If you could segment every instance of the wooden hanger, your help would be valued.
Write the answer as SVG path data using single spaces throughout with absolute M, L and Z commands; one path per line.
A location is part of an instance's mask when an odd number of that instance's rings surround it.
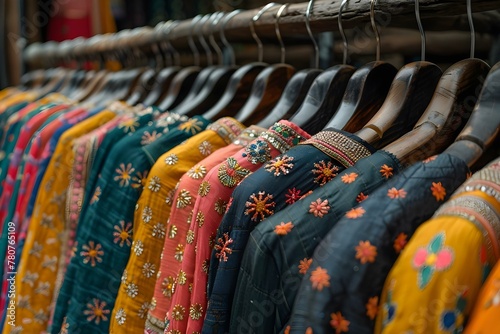
M 425 110 L 431 99 L 437 84 L 442 74 L 441 69 L 436 65 L 425 61 L 425 32 L 420 21 L 419 8 L 419 1 L 415 0 L 415 14 L 420 32 L 421 36 L 421 61 L 408 64 L 402 67 L 398 72 L 392 83 L 384 103 L 379 110 L 363 128 L 355 133 L 359 137 L 376 147 L 383 147 L 410 131 Z M 372 15 L 372 22 L 378 39 L 378 32 Z M 371 12 L 373 13 L 375 4 L 372 0 Z
M 477 102 L 469 120 L 454 142 L 444 152 L 458 157 L 462 159 L 471 167 L 475 163 L 498 136 L 500 129 L 500 114 L 499 110 L 500 104 L 500 62 L 492 67 L 485 81 Z
M 277 103 L 268 115 L 256 125 L 265 128 L 269 128 L 276 122 L 282 119 L 288 119 L 299 109 L 306 97 L 310 87 L 314 81 L 321 72 L 319 69 L 319 53 L 318 46 L 310 28 L 310 16 L 314 1 L 310 0 L 306 12 L 306 27 L 313 44 L 315 52 L 315 68 L 302 70 L 294 74 L 285 87 L 283 92 Z M 276 14 L 275 29 L 281 48 L 281 63 L 285 63 L 285 55 L 286 55 L 284 43 L 279 28 L 279 20 L 283 12 L 290 4 L 283 4 Z

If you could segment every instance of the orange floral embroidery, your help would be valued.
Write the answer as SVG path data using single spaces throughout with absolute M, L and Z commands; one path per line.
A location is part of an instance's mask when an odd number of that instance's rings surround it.
M 440 201 L 444 200 L 444 199 L 446 195 L 446 189 L 442 186 L 441 182 L 436 182 L 438 183 L 433 182 L 431 187 L 432 195 L 437 199 L 435 200 Z
M 276 225 L 275 228 L 274 232 L 278 235 L 285 235 L 289 233 L 292 229 L 294 226 L 291 221 L 286 223 L 282 222 L 281 223 L 280 225 Z
M 346 217 L 351 219 L 355 219 L 363 216 L 365 212 L 364 208 L 360 207 L 358 207 L 352 209 L 346 213 Z
M 437 157 L 437 155 L 433 155 L 435 156 L 432 156 L 424 160 L 423 159 L 423 163 L 428 163 L 435 160 Z
M 359 246 L 355 246 L 356 254 L 355 258 L 360 260 L 361 264 L 366 264 L 364 263 L 371 262 L 371 263 L 375 262 L 375 258 L 377 255 L 377 249 L 375 246 L 371 245 L 370 241 L 360 241 L 358 245 Z
M 396 238 L 393 246 L 396 252 L 396 253 L 400 253 L 402 249 L 406 246 L 407 242 L 407 235 L 404 233 L 400 233 Z
M 330 285 L 330 276 L 325 268 L 317 267 L 311 274 L 310 280 L 312 283 L 312 287 L 320 291 L 325 287 L 329 287 Z
M 349 328 L 350 322 L 345 319 L 342 315 L 341 312 L 331 313 L 331 319 L 330 324 L 332 328 L 336 330 L 336 334 L 338 334 L 349 331 Z
M 377 315 L 379 308 L 378 304 L 379 300 L 379 296 L 375 296 L 370 298 L 369 299 L 366 305 L 366 311 L 367 309 L 366 315 L 372 320 L 374 320 Z
M 393 168 L 385 164 L 383 166 L 382 164 L 380 171 L 379 171 L 383 177 L 384 176 L 387 179 L 392 176 L 393 176 Z
M 285 328 L 284 333 L 285 334 L 289 334 L 291 329 L 290 325 L 289 325 Z
M 328 204 L 328 200 L 326 200 L 326 199 L 322 201 L 320 197 L 315 201 L 311 202 L 310 206 L 309 207 L 309 213 L 312 213 L 315 217 L 319 217 L 321 218 L 326 214 L 327 214 L 330 209 L 330 207 Z
M 364 194 L 362 191 L 356 198 L 356 200 L 359 204 L 360 203 L 368 198 L 369 196 Z
M 358 174 L 353 172 L 352 173 L 346 174 L 341 177 L 342 182 L 349 184 L 355 181 L 358 176 Z
M 403 189 L 399 189 L 399 190 L 394 187 L 392 187 L 392 188 L 388 190 L 387 196 L 392 199 L 403 198 L 405 198 L 407 194 L 407 192 Z
M 275 202 L 271 200 L 273 199 L 273 194 L 267 194 L 263 191 L 259 191 L 257 195 L 252 194 L 249 199 L 245 204 L 247 208 L 244 213 L 246 215 L 251 215 L 251 221 L 262 221 L 265 217 L 273 214 L 275 212 L 271 209 L 275 207 Z
M 300 260 L 300 264 L 298 266 L 300 275 L 301 274 L 305 274 L 309 268 L 312 263 L 312 258 L 309 259 L 305 258 L 302 260 Z
M 233 243 L 233 239 L 228 237 L 230 236 L 226 233 L 224 233 L 223 238 L 218 238 L 217 243 L 219 244 L 215 245 L 216 257 L 217 258 L 221 261 L 227 262 L 228 258 L 227 254 L 232 254 L 232 250 L 229 246 Z

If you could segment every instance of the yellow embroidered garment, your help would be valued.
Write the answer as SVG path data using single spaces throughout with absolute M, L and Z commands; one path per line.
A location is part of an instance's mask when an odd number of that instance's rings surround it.
M 59 267 L 63 263 L 58 263 L 61 254 L 65 252 L 66 239 L 67 235 L 65 218 L 66 194 L 70 179 L 74 156 L 72 148 L 74 140 L 113 119 L 117 114 L 107 110 L 99 113 L 74 126 L 62 134 L 42 180 L 35 204 L 34 211 L 30 224 L 26 241 L 16 276 L 16 316 L 17 326 L 21 326 L 24 333 L 43 333 L 47 328 L 52 300 L 55 293 L 54 286 Z M 5 326 L 3 332 L 5 334 L 20 327 Z
M 170 209 L 174 205 L 178 208 L 186 207 L 192 200 L 190 193 L 184 189 L 176 189 L 176 185 L 183 174 L 214 151 L 231 143 L 240 133 L 244 129 L 243 125 L 231 118 L 222 118 L 211 125 L 204 131 L 192 137 L 182 144 L 169 151 L 160 157 L 150 171 L 143 192 L 136 205 L 133 228 L 133 240 L 132 251 L 126 268 L 123 274 L 122 280 L 111 318 L 110 333 L 143 333 L 148 308 L 153 307 L 150 303 L 154 293 L 155 283 L 160 262 L 160 258 L 166 235 L 175 237 L 177 227 L 169 222 Z M 184 239 L 179 240 L 179 248 L 176 255 L 182 261 Z M 174 203 L 174 192 L 178 192 Z
M 476 173 L 455 192 L 454 196 L 437 211 L 433 218 L 420 226 L 405 247 L 386 280 L 376 324 L 376 333 L 411 333 L 416 334 L 443 333 L 461 333 L 476 301 L 481 287 L 491 268 L 500 257 L 500 182 L 500 166 L 497 162 Z M 496 333 L 494 330 L 486 333 Z

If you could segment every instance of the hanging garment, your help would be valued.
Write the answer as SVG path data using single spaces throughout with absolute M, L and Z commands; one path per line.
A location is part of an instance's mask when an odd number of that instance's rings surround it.
M 179 124 L 180 117 L 173 114 L 163 114 L 161 120 L 122 140 L 114 146 L 105 163 L 93 194 L 93 202 L 82 216 L 78 225 L 75 251 L 65 275 L 63 284 L 56 305 L 53 322 L 50 332 L 57 333 L 63 328 L 78 328 L 83 331 L 95 333 L 107 333 L 109 329 L 109 322 L 123 271 L 126 267 L 130 252 L 130 244 L 126 242 L 121 243 L 112 234 L 118 230 L 131 236 L 134 208 L 150 169 L 161 155 L 196 134 L 204 130 L 208 123 L 204 118 L 197 116 Z M 136 243 L 133 247 L 139 247 Z
M 196 135 L 159 157 L 149 173 L 146 181 L 145 188 L 136 204 L 134 218 L 132 238 L 132 252 L 122 276 L 122 282 L 119 289 L 111 319 L 110 332 L 119 333 L 139 332 L 143 331 L 147 314 L 154 291 L 154 284 L 156 277 L 156 270 L 160 265 L 160 257 L 167 233 L 170 238 L 175 236 L 179 230 L 169 219 L 172 206 L 182 208 L 188 205 L 192 200 L 191 193 L 184 188 L 179 188 L 179 180 L 181 176 L 214 151 L 227 145 L 239 135 L 244 128 L 242 124 L 227 116 L 208 126 L 206 130 Z M 124 231 L 128 231 L 132 223 L 121 223 L 115 234 L 115 239 L 122 243 L 131 241 L 122 237 Z M 175 257 L 182 259 L 182 251 L 178 251 Z M 177 189 L 179 192 L 172 200 L 171 196 Z M 172 165 L 166 162 L 172 160 L 176 160 Z
M 209 305 L 204 326 L 204 332 L 213 332 L 215 327 L 219 329 L 215 332 L 227 332 L 229 328 L 230 313 L 242 257 L 251 231 L 264 220 L 293 202 L 304 194 L 326 184 L 337 176 L 343 170 L 352 166 L 360 159 L 370 155 L 376 150 L 356 136 L 345 132 L 329 129 L 315 135 L 306 141 L 270 161 L 239 184 L 235 189 L 231 198 L 230 205 L 218 229 L 216 238 L 232 240 L 231 245 L 232 254 L 228 255 L 226 259 L 219 256 L 219 252 L 213 250 L 210 262 L 209 277 Z M 214 313 L 218 316 L 217 320 L 213 317 Z
M 249 328 L 257 331 L 273 328 L 276 333 L 282 330 L 289 318 L 301 280 L 310 265 L 313 252 L 321 240 L 343 215 L 358 203 L 369 197 L 372 192 L 394 175 L 398 174 L 401 168 L 397 159 L 386 151 L 377 151 L 370 156 L 360 160 L 353 166 L 343 171 L 334 179 L 303 198 L 288 196 L 292 205 L 259 223 L 251 234 L 244 252 L 232 306 L 230 331 L 244 331 Z M 270 276 L 277 279 L 269 280 Z
M 455 192 L 449 201 L 439 208 L 432 219 L 423 224 L 417 230 L 398 259 L 387 278 L 381 300 L 376 329 L 376 333 L 399 333 L 410 330 L 414 333 L 461 333 L 475 303 L 482 284 L 500 256 L 500 159 L 497 160 L 472 176 L 467 182 Z M 488 327 L 487 333 L 497 333 L 493 328 Z M 483 300 L 481 308 L 485 305 Z
M 179 181 L 179 185 L 171 203 L 177 203 L 182 190 L 184 194 L 189 193 L 191 200 L 188 202 L 180 202 L 181 206 L 173 205 L 168 220 L 170 227 L 164 242 L 161 257 L 161 262 L 156 275 L 156 283 L 153 296 L 156 304 L 155 308 L 149 311 L 148 317 L 155 319 L 155 323 L 162 321 L 156 318 L 157 313 L 164 319 L 170 305 L 166 302 L 172 297 L 167 285 L 172 282 L 181 268 L 185 245 L 193 243 L 194 239 L 194 233 L 188 230 L 192 222 L 192 212 L 196 201 L 198 197 L 198 190 L 207 172 L 224 161 L 229 156 L 236 154 L 241 148 L 246 146 L 260 134 L 265 129 L 254 126 L 250 126 L 241 133 L 233 142 L 233 143 L 214 152 L 184 174 Z
M 403 246 L 406 238 L 410 238 L 416 228 L 433 214 L 436 210 L 465 180 L 469 170 L 465 162 L 449 154 L 441 154 L 414 165 L 380 187 L 359 205 L 348 211 L 327 234 L 315 250 L 308 270 L 302 280 L 292 312 L 290 323 L 290 333 L 304 333 L 309 327 L 315 333 L 328 333 L 334 330 L 338 332 L 373 333 L 375 311 L 382 291 L 383 283 Z
M 45 330 L 50 312 L 49 308 L 51 299 L 54 293 L 55 274 L 59 265 L 59 257 L 64 241 L 64 224 L 65 193 L 68 185 L 73 156 L 71 149 L 71 143 L 78 137 L 95 128 L 100 126 L 116 116 L 114 112 L 104 111 L 78 124 L 63 134 L 56 149 L 42 181 L 41 187 L 44 191 L 38 193 L 33 216 L 29 228 L 25 246 L 25 250 L 21 258 L 16 277 L 17 299 L 17 305 L 16 314 L 19 320 L 17 324 L 24 330 L 28 332 L 40 332 Z M 10 333 L 14 328 L 10 326 L 4 326 L 4 333 Z
M 194 318 L 203 319 L 203 311 L 206 310 L 206 290 L 208 267 L 211 249 L 215 243 L 215 233 L 225 211 L 232 192 L 237 184 L 246 176 L 257 169 L 265 162 L 288 150 L 300 142 L 311 137 L 294 124 L 287 121 L 280 121 L 264 132 L 247 146 L 208 172 L 200 186 L 192 217 L 193 223 L 189 229 L 193 231 L 194 239 L 193 243 L 185 245 L 182 269 L 177 273 L 177 277 L 170 276 L 165 278 L 161 282 L 167 290 L 174 288 L 182 295 L 189 295 L 200 300 L 191 300 L 191 305 L 199 304 L 196 308 L 202 315 Z M 172 303 L 171 292 L 164 296 L 160 295 L 164 307 L 161 313 L 154 309 L 149 312 L 146 328 L 146 332 L 162 332 L 170 319 L 165 320 L 166 314 L 171 314 L 173 320 L 179 320 L 187 315 L 187 308 L 182 309 L 181 305 Z M 185 271 L 184 265 L 188 263 L 194 263 L 194 271 Z M 188 323 L 188 331 L 200 331 L 202 324 L 196 323 L 197 330 L 191 330 Z M 185 282 L 185 284 L 175 284 L 175 282 Z M 172 313 L 174 308 L 180 311 Z

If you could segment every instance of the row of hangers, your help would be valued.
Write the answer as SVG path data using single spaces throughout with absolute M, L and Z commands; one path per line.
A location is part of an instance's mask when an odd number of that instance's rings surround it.
M 471 29 L 471 57 L 450 66 L 444 73 L 438 66 L 425 60 L 425 33 L 419 18 L 418 0 L 415 1 L 415 13 L 422 40 L 422 52 L 421 61 L 410 63 L 398 70 L 392 65 L 380 60 L 380 39 L 374 15 L 376 0 L 371 0 L 370 18 L 377 42 L 376 60 L 358 68 L 347 65 L 348 43 L 342 24 L 342 12 L 348 0 L 342 0 L 338 20 L 339 30 L 344 43 L 343 63 L 324 70 L 318 69 L 318 47 L 310 28 L 310 17 L 315 1 L 308 2 L 305 23 L 315 51 L 315 68 L 297 71 L 285 62 L 285 48 L 279 27 L 279 21 L 288 4 L 271 3 L 263 7 L 251 20 L 250 27 L 258 48 L 258 61 L 241 66 L 235 64 L 234 51 L 224 35 L 224 27 L 239 11 L 193 17 L 188 39 L 195 65 L 182 68 L 179 65 L 179 54 L 168 41 L 178 22 L 160 23 L 154 30 L 140 29 L 118 33 L 101 41 L 88 40 L 103 55 L 107 49 L 111 59 L 119 59 L 125 65 L 123 71 L 111 72 L 102 69 L 95 71 L 56 69 L 29 72 L 23 79 L 24 88 L 39 89 L 41 94 L 58 91 L 76 101 L 89 104 L 101 105 L 114 100 L 125 100 L 130 104 L 156 105 L 162 110 L 189 116 L 201 115 L 211 120 L 230 115 L 248 126 L 254 124 L 267 128 L 280 119 L 287 119 L 312 134 L 331 127 L 353 133 L 378 148 L 392 153 L 404 164 L 409 164 L 444 150 L 463 159 L 471 166 L 483 153 L 499 132 L 500 113 L 494 109 L 500 101 L 500 63 L 491 68 L 484 61 L 474 58 L 474 33 L 470 0 L 467 0 L 467 12 Z M 275 31 L 281 47 L 281 63 L 267 64 L 263 62 L 264 46 L 255 31 L 255 24 L 263 13 L 276 7 Z M 223 65 L 223 53 L 214 37 L 213 29 L 207 41 L 199 31 L 208 24 L 214 27 L 221 23 L 220 37 L 230 62 Z M 145 44 L 152 44 L 153 56 L 149 67 L 129 68 L 134 59 L 146 60 Z M 206 53 L 207 66 L 200 66 L 200 55 L 195 38 Z M 79 49 L 75 41 L 61 44 L 61 49 Z M 214 48 L 216 57 L 211 53 Z M 87 49 L 87 56 L 92 55 Z

